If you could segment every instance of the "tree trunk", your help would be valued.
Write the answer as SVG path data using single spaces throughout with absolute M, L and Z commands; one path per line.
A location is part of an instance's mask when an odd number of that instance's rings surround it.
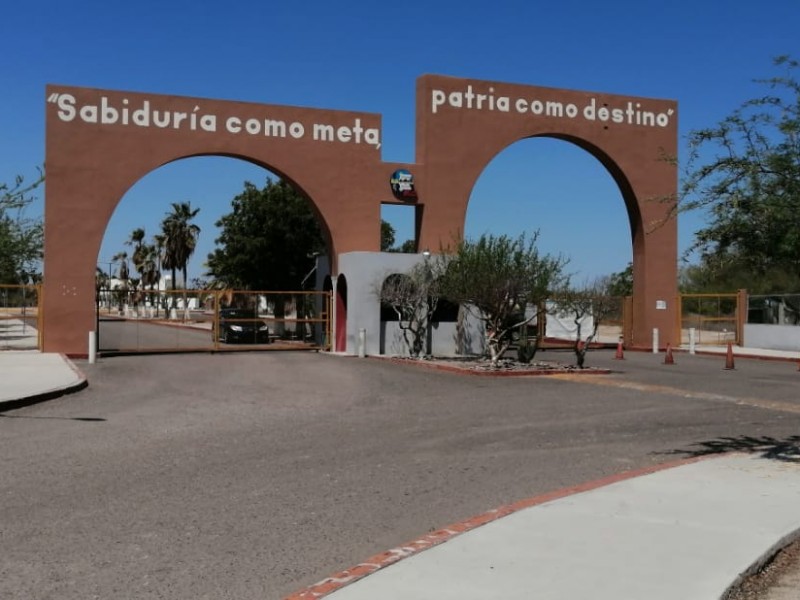
M 184 311 L 185 319 L 188 319 L 189 314 L 188 295 L 187 297 L 188 281 L 187 267 L 188 266 L 184 265 L 182 271 L 183 276 L 184 280 L 183 293 L 184 306 L 183 307 Z

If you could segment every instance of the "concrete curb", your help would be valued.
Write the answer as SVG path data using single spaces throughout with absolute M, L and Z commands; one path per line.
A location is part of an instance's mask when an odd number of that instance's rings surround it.
M 744 571 L 732 582 L 721 596 L 719 600 L 726 600 L 734 594 L 746 579 L 762 570 L 773 561 L 778 554 L 785 548 L 800 539 L 800 528 L 783 537 L 759 557 Z
M 799 359 L 794 357 L 774 356 L 750 354 L 743 354 L 737 353 L 734 348 L 733 355 L 734 359 L 742 359 L 792 363 L 796 364 L 800 363 Z M 720 357 L 724 360 L 726 356 L 724 352 L 704 351 L 696 351 L 695 355 Z M 679 349 L 680 353 L 689 353 L 688 350 Z
M 500 370 L 496 371 L 468 369 L 453 365 L 439 363 L 422 359 L 416 360 L 394 357 L 385 357 L 377 356 L 367 356 L 367 358 L 389 362 L 396 364 L 407 365 L 470 376 L 497 377 L 528 377 L 551 376 L 568 374 L 581 375 L 608 375 L 614 373 L 614 370 L 588 367 L 584 369 L 572 368 L 560 368 L 536 370 Z
M 623 472 L 540 495 L 496 508 L 466 520 L 449 525 L 403 545 L 370 557 L 353 567 L 341 571 L 291 595 L 282 600 L 311 600 L 326 596 L 348 585 L 391 565 L 450 540 L 457 536 L 524 509 L 610 485 L 619 482 L 702 461 L 725 456 L 724 454 L 714 454 L 688 458 Z M 786 545 L 782 544 L 775 553 Z M 767 560 L 772 556 L 768 552 Z

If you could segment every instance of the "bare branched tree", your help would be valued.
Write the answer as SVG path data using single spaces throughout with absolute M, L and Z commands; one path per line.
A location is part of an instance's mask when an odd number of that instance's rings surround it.
M 425 345 L 431 325 L 431 319 L 437 307 L 440 296 L 440 281 L 439 262 L 430 261 L 427 256 L 422 263 L 418 264 L 405 274 L 393 274 L 386 278 L 378 291 L 381 303 L 390 307 L 398 316 L 398 325 L 401 330 L 410 355 L 416 359 L 429 352 Z
M 571 318 L 576 327 L 576 336 L 572 347 L 576 357 L 576 366 L 582 369 L 585 365 L 586 355 L 592 343 L 596 340 L 600 325 L 608 320 L 612 316 L 621 314 L 623 298 L 609 295 L 608 291 L 609 283 L 608 278 L 602 278 L 577 288 L 568 286 L 562 289 L 554 295 L 553 310 L 558 312 L 563 317 Z

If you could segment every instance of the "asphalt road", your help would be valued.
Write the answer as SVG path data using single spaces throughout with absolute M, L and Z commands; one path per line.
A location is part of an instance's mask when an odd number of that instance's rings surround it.
M 435 529 L 510 502 L 626 470 L 708 451 L 743 449 L 767 454 L 776 447 L 800 444 L 800 374 L 793 364 L 738 360 L 735 371 L 723 371 L 722 358 L 676 355 L 676 365 L 662 365 L 663 356 L 627 353 L 625 361 L 613 361 L 613 352 L 590 353 L 588 363 L 616 368 L 620 373 L 563 380 L 548 378 L 487 378 L 458 375 L 373 359 L 341 358 L 318 353 L 266 353 L 114 357 L 81 366 L 88 375 L 91 387 L 77 394 L 4 414 L 0 418 L 0 598 L 73 599 L 277 599 L 341 569 Z

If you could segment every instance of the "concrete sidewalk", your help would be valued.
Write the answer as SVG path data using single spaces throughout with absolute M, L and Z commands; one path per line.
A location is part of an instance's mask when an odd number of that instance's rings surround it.
M 81 389 L 87 385 L 86 378 L 67 357 L 56 353 L 43 353 L 33 350 L 31 351 L 0 351 L 0 411 L 16 408 L 55 397 Z
M 643 474 L 634 472 L 614 481 L 597 482 L 598 487 L 556 499 L 532 499 L 528 506 L 459 535 L 460 525 L 432 535 L 446 541 L 432 547 L 421 540 L 379 556 L 291 597 L 307 600 L 325 592 L 333 600 L 400 599 L 457 599 L 517 598 L 639 600 L 710 600 L 720 598 L 745 572 L 771 556 L 800 531 L 800 465 L 789 457 L 765 458 L 752 455 L 726 455 Z M 376 571 L 381 561 L 393 563 Z M 374 572 L 351 583 L 356 575 Z

